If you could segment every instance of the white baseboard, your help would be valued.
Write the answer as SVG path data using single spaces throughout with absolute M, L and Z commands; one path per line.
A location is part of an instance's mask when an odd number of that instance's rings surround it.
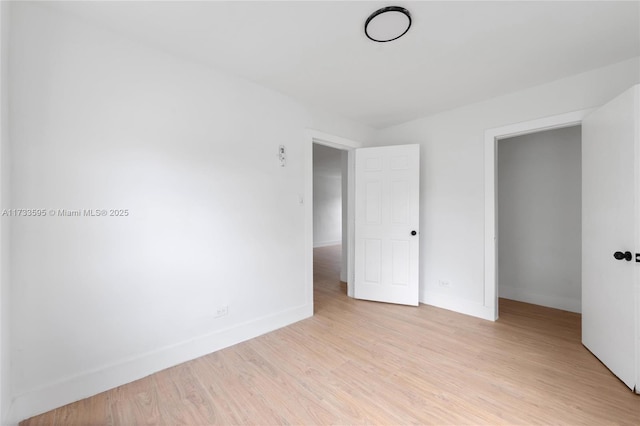
M 481 303 L 458 298 L 444 293 L 424 291 L 425 292 L 421 292 L 420 301 L 422 303 L 449 310 L 491 321 L 495 321 L 495 308 L 486 306 Z
M 123 360 L 110 365 L 86 372 L 49 384 L 14 397 L 10 412 L 9 423 L 14 424 L 25 419 L 53 409 L 97 394 L 113 388 L 142 378 L 159 371 L 253 338 L 312 316 L 314 306 L 307 304 L 278 313 L 259 318 L 173 345 Z
M 336 241 L 316 242 L 313 243 L 313 248 L 327 247 L 329 246 L 340 245 L 342 244 L 342 240 L 338 240 Z
M 554 308 L 577 313 L 581 313 L 581 300 L 577 299 L 541 294 L 528 291 L 527 290 L 504 285 L 500 285 L 499 290 L 499 297 L 542 306 Z

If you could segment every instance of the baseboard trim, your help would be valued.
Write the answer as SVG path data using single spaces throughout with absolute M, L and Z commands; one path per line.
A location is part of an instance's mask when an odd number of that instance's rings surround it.
M 582 304 L 580 299 L 566 298 L 539 294 L 513 287 L 500 285 L 499 290 L 499 297 L 512 300 L 538 305 L 577 313 L 581 313 Z
M 420 302 L 426 304 L 464 314 L 495 322 L 495 308 L 486 306 L 483 303 L 471 301 L 455 297 L 442 293 L 425 291 L 420 295 Z
M 9 421 L 12 425 L 28 418 L 142 378 L 162 370 L 225 348 L 275 330 L 312 316 L 313 306 L 308 304 L 245 322 L 226 329 L 220 330 L 192 339 L 120 361 L 114 364 L 66 378 L 55 383 L 49 384 L 14 397 L 10 412 Z

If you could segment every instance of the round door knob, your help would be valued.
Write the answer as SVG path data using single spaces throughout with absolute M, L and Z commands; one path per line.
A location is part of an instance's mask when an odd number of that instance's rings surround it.
M 622 260 L 631 261 L 632 259 L 632 254 L 630 251 L 622 252 L 618 251 L 614 253 L 614 258 L 618 260 Z
M 412 237 L 413 236 L 417 235 L 417 231 L 413 230 L 411 232 Z

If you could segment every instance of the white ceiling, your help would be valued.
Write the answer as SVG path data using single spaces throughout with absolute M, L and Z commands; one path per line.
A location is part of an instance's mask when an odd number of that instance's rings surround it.
M 640 55 L 640 2 L 591 1 L 587 2 L 408 2 L 330 1 L 312 2 L 172 2 L 48 2 L 47 6 L 77 14 L 89 21 L 142 40 L 163 50 L 243 77 L 288 95 L 306 104 L 323 108 L 371 126 L 380 128 L 543 83 Z M 373 43 L 363 34 L 363 24 L 369 14 L 379 8 L 390 4 L 406 7 L 412 13 L 413 27 L 403 38 L 391 43 Z

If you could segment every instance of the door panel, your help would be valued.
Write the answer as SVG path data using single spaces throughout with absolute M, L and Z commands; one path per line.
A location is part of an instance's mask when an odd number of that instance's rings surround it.
M 400 304 L 418 305 L 418 258 L 419 238 L 418 232 L 419 209 L 419 145 L 404 145 L 398 146 L 356 149 L 355 208 L 355 277 L 354 294 L 356 298 Z M 416 235 L 411 235 L 411 231 L 416 231 Z
M 398 286 L 409 286 L 409 271 L 410 265 L 409 261 L 410 255 L 410 242 L 394 240 L 391 242 L 392 246 L 392 284 Z
M 395 224 L 404 224 L 408 223 L 408 209 L 409 205 L 408 201 L 408 183 L 405 181 L 394 181 L 392 184 L 392 222 Z
M 582 126 L 582 300 L 582 343 L 631 389 L 636 385 L 636 343 L 635 339 L 636 317 L 635 309 L 637 264 L 632 261 L 616 260 L 613 255 L 616 251 L 637 251 L 635 232 L 638 220 L 636 178 L 638 138 L 636 131 L 638 115 L 636 108 L 638 89 L 637 85 L 584 118 Z
M 381 254 L 381 240 L 375 239 L 365 239 L 364 264 L 365 264 L 364 281 L 368 284 L 380 284 Z
M 366 223 L 372 225 L 380 224 L 381 218 L 381 187 L 380 182 L 366 182 L 366 202 L 365 200 L 366 207 Z

